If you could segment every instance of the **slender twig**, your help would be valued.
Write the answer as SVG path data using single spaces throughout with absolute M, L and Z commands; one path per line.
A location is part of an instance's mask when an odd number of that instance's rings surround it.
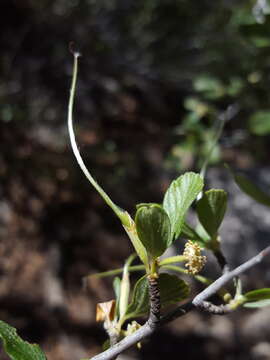
M 114 276 L 122 273 L 123 271 L 123 266 L 122 268 L 118 268 L 113 270 L 111 270 L 104 272 L 91 274 L 84 277 L 83 280 L 86 281 L 89 279 L 94 278 L 101 278 L 105 277 Z M 145 266 L 143 265 L 135 265 L 129 267 L 129 272 L 144 271 L 145 271 Z
M 270 254 L 270 245 L 258 254 L 246 262 L 242 264 L 233 270 L 224 274 L 195 297 L 192 302 L 195 306 L 199 306 L 206 300 L 210 297 L 214 295 L 219 289 L 235 277 L 238 276 L 252 267 L 261 262 L 264 258 L 266 256 Z
M 200 172 L 200 174 L 204 179 L 206 171 L 206 170 L 213 152 L 221 136 L 225 123 L 229 121 L 236 116 L 239 111 L 239 106 L 236 104 L 230 104 L 225 111 L 220 114 L 219 115 L 214 124 L 213 128 L 214 132 L 214 136 L 210 145 L 210 147 L 206 156 Z
M 207 301 L 203 301 L 203 302 L 196 306 L 201 310 L 207 312 L 214 315 L 224 315 L 229 313 L 233 311 L 234 309 L 229 305 L 231 304 L 226 304 L 216 305 L 212 303 Z
M 92 358 L 91 360 L 110 360 L 114 358 L 125 350 L 149 336 L 160 326 L 188 313 L 190 311 L 195 307 L 202 307 L 208 298 L 214 295 L 221 288 L 227 283 L 235 277 L 238 276 L 248 270 L 262 261 L 266 256 L 270 255 L 270 246 L 246 262 L 242 264 L 233 270 L 224 274 L 210 285 L 204 290 L 195 297 L 192 302 L 189 302 L 184 305 L 177 308 L 171 312 L 162 317 L 160 321 L 156 323 L 155 327 L 151 326 L 150 325 L 148 320 L 141 328 L 131 335 L 125 338 L 107 350 Z

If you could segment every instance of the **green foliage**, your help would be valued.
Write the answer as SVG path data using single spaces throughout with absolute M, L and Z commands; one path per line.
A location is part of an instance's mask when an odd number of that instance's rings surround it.
M 125 317 L 127 319 L 141 316 L 147 313 L 149 308 L 149 300 L 148 287 L 147 276 L 145 275 L 138 280 L 134 288 L 131 302 L 128 307 L 127 310 Z
M 197 202 L 197 206 L 196 208 L 199 219 L 201 223 L 205 229 L 212 238 L 216 237 L 219 228 L 221 224 L 225 214 L 227 205 L 227 195 L 224 190 L 216 189 L 212 189 L 205 192 L 202 198 Z
M 266 111 L 258 111 L 252 115 L 249 119 L 249 125 L 250 131 L 256 135 L 266 135 L 270 134 L 270 111 L 268 110 Z
M 270 306 L 270 299 L 266 299 L 264 300 L 259 300 L 255 302 L 248 302 L 243 305 L 244 307 L 251 308 L 259 308 L 263 307 Z
M 196 198 L 203 188 L 203 181 L 200 175 L 196 174 L 192 172 L 188 172 L 181 176 L 177 179 L 172 182 L 165 194 L 163 202 L 163 206 L 167 213 L 170 219 L 171 225 L 172 236 L 176 238 L 180 235 L 183 225 L 185 218 L 186 213 L 192 203 Z
M 38 345 L 29 343 L 21 339 L 17 334 L 17 330 L 6 323 L 0 320 L 0 336 L 3 342 L 3 346 L 5 351 L 9 356 L 13 360 L 46 360 L 46 357 Z
M 219 98 L 223 96 L 225 92 L 225 89 L 221 81 L 214 77 L 212 77 L 208 75 L 200 75 L 194 82 L 194 88 L 196 91 L 204 93 L 204 96 L 209 99 L 215 99 Z
M 203 238 L 189 225 L 185 222 L 184 221 L 182 228 L 181 236 L 185 238 L 196 242 L 203 247 L 205 247 L 205 242 Z
M 270 206 L 270 195 L 269 195 L 264 192 L 253 183 L 245 176 L 240 174 L 233 173 L 232 170 L 230 170 L 233 175 L 235 181 L 241 190 L 249 196 L 258 202 L 264 205 L 269 206 Z
M 160 287 L 161 306 L 164 307 L 170 304 L 174 304 L 181 301 L 185 299 L 189 296 L 189 286 L 181 279 L 174 275 L 172 275 L 165 273 L 161 273 L 158 279 L 159 289 Z M 144 315 L 148 313 L 149 309 L 149 300 L 148 283 L 147 276 L 144 276 L 138 280 L 135 286 L 131 302 L 128 307 L 127 312 L 125 318 L 127 319 Z
M 247 293 L 243 295 L 245 303 L 244 302 L 244 307 L 254 308 L 258 308 L 268 306 L 270 306 L 270 288 L 261 288 L 263 289 L 254 290 Z
M 173 275 L 166 273 L 162 273 L 159 277 L 158 282 L 160 290 L 161 304 L 162 307 L 168 306 L 168 305 L 176 303 L 186 299 L 189 295 L 190 289 L 186 282 L 179 278 L 175 275 Z
M 160 205 L 156 204 L 143 204 L 139 206 L 136 214 L 135 221 L 137 231 L 139 238 L 146 249 L 151 258 L 156 258 L 164 253 L 165 250 L 170 246 L 172 241 L 170 220 L 167 214 Z

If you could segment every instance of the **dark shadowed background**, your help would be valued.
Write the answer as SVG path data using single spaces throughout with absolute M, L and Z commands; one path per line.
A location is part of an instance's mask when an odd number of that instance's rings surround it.
M 120 267 L 132 248 L 119 222 L 98 196 L 79 170 L 71 151 L 66 127 L 67 107 L 73 59 L 68 50 L 69 41 L 73 41 L 84 56 L 80 59 L 78 87 L 75 105 L 76 132 L 81 152 L 88 167 L 117 204 L 133 213 L 137 202 L 161 202 L 164 191 L 172 179 L 187 170 L 199 170 L 213 134 L 213 123 L 230 106 L 236 113 L 227 124 L 213 155 L 207 178 L 212 187 L 222 187 L 229 192 L 229 209 L 222 231 L 225 252 L 231 265 L 236 266 L 269 243 L 270 213 L 267 208 L 254 202 L 240 192 L 223 166 L 224 162 L 249 175 L 259 185 L 268 192 L 270 184 L 270 3 L 266 0 L 251 1 L 173 0 L 2 0 L 0 6 L 0 150 L 0 318 L 17 328 L 21 336 L 30 341 L 40 343 L 50 360 L 73 360 L 90 357 L 99 352 L 106 337 L 101 325 L 95 323 L 95 304 L 112 298 L 111 279 L 92 281 L 87 291 L 82 289 L 82 277 L 88 274 Z M 184 356 L 189 359 L 261 359 L 270 359 L 270 310 L 266 308 L 262 310 L 242 310 L 227 317 L 214 317 L 194 312 L 157 332 L 150 341 L 146 341 L 140 352 L 134 348 L 120 359 L 160 359 Z M 270 285 L 270 261 L 259 269 L 254 269 L 242 278 L 247 289 Z M 217 266 L 210 259 L 209 263 L 218 274 Z M 176 251 L 180 251 L 180 244 L 176 244 Z

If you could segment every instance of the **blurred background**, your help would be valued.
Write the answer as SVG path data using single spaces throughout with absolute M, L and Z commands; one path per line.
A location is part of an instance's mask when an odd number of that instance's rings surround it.
M 267 192 L 270 184 L 270 3 L 266 0 L 249 1 L 245 0 L 195 1 L 179 0 L 2 0 L 0 16 L 0 79 L 0 318 L 18 329 L 20 335 L 29 341 L 39 343 L 45 351 L 49 360 L 72 360 L 89 357 L 99 352 L 106 337 L 101 325 L 95 323 L 95 303 L 112 299 L 111 278 L 90 282 L 86 292 L 82 287 L 83 275 L 120 267 L 132 248 L 118 221 L 87 182 L 76 164 L 70 148 L 66 125 L 67 107 L 73 60 L 68 50 L 69 41 L 73 41 L 82 53 L 75 107 L 76 133 L 81 152 L 88 167 L 117 204 L 134 214 L 135 204 L 142 202 L 159 202 L 172 179 L 187 170 L 199 170 L 212 138 L 214 122 L 229 112 L 230 118 L 214 151 L 207 176 L 208 186 L 225 189 L 229 194 L 229 208 L 222 229 L 224 251 L 231 266 L 236 266 L 269 243 L 270 214 L 267 208 L 256 203 L 240 192 L 222 164 L 227 163 L 246 174 Z M 181 353 L 189 359 L 270 359 L 270 309 L 241 310 L 226 317 L 215 317 L 193 312 L 159 331 L 149 340 L 144 343 L 141 351 L 133 349 L 122 355 L 120 359 L 161 359 Z M 245 290 L 270 286 L 270 261 L 243 276 Z M 211 257 L 209 265 L 218 277 L 218 269 Z M 176 252 L 182 247 L 177 242 Z

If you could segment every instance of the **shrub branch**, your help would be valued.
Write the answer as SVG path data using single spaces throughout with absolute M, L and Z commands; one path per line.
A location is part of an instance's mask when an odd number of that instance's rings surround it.
M 187 313 L 195 308 L 201 309 L 209 312 L 213 314 L 223 314 L 234 310 L 228 306 L 230 305 L 225 305 L 217 306 L 207 301 L 206 300 L 217 293 L 223 286 L 235 277 L 236 277 L 248 270 L 262 261 L 266 256 L 270 255 L 270 245 L 258 254 L 239 266 L 233 270 L 225 273 L 200 293 L 191 301 L 175 309 L 161 318 L 155 316 L 154 326 L 153 323 L 153 313 L 151 310 L 148 320 L 141 328 L 131 335 L 125 338 L 107 350 L 91 358 L 91 360 L 111 360 L 124 351 L 133 345 L 139 342 L 143 339 L 149 336 L 160 326 L 166 323 L 170 322 L 179 317 L 187 314 Z M 156 294 L 151 301 L 150 309 L 153 309 L 156 296 Z M 151 298 L 151 289 L 150 287 L 150 300 Z

